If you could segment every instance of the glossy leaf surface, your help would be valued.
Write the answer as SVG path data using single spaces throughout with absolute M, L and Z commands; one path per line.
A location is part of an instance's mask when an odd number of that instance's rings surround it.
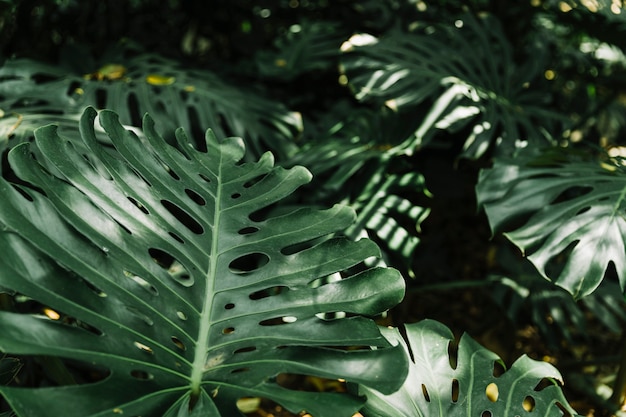
M 349 395 L 297 392 L 277 384 L 275 377 L 282 373 L 347 379 L 390 393 L 401 384 L 407 366 L 399 347 L 392 347 L 369 317 L 381 313 L 402 300 L 404 279 L 393 269 L 365 269 L 358 273 L 344 273 L 344 279 L 329 281 L 327 276 L 353 267 L 379 251 L 371 241 L 327 238 L 355 221 L 354 211 L 340 205 L 324 211 L 304 208 L 269 218 L 265 210 L 311 179 L 308 171 L 300 166 L 288 169 L 274 167 L 271 153 L 266 153 L 256 162 L 242 163 L 243 141 L 235 138 L 218 141 L 210 130 L 206 136 L 206 152 L 196 151 L 182 130 L 176 131 L 177 147 L 169 146 L 158 134 L 150 117 L 144 119 L 145 141 L 121 127 L 114 112 L 100 111 L 98 119 L 115 148 L 105 148 L 96 139 L 94 129 L 95 110 L 88 108 L 81 121 L 82 148 L 58 134 L 54 125 L 36 130 L 37 144 L 45 161 L 34 161 L 27 143 L 12 149 L 9 160 L 18 175 L 37 189 L 1 181 L 0 221 L 6 231 L 0 234 L 0 285 L 31 297 L 59 313 L 63 320 L 5 312 L 0 313 L 0 350 L 21 355 L 47 355 L 70 359 L 106 370 L 102 380 L 88 384 L 29 389 L 1 387 L 0 391 L 20 416 L 62 415 L 72 417 L 129 415 L 156 416 L 239 416 L 235 401 L 243 397 L 266 397 L 297 413 L 303 409 L 317 416 L 352 415 L 361 405 L 363 400 Z M 324 320 L 323 313 L 347 312 L 347 319 Z M 378 348 L 345 350 L 353 346 Z M 53 176 L 43 165 L 56 169 Z
M 432 319 L 406 325 L 406 338 L 400 335 L 399 329 L 390 329 L 385 333 L 389 339 L 401 343 L 408 358 L 412 361 L 406 382 L 400 390 L 390 395 L 383 395 L 371 389 L 364 388 L 360 391 L 368 397 L 367 405 L 362 412 L 365 417 L 430 417 L 434 416 L 461 417 L 490 416 L 496 417 L 532 416 L 557 417 L 576 414 L 566 401 L 555 381 L 560 381 L 561 375 L 552 365 L 523 356 L 501 375 L 494 377 L 494 364 L 501 362 L 497 355 L 481 346 L 466 334 L 461 337 L 457 349 L 453 349 L 454 336 L 446 326 Z M 553 382 L 546 387 L 537 388 L 544 379 Z
M 342 68 L 357 99 L 384 105 L 399 112 L 422 118 L 422 123 L 397 151 L 410 154 L 431 141 L 438 129 L 455 133 L 462 129 L 466 131 L 462 153 L 465 157 L 478 158 L 494 145 L 501 153 L 508 154 L 521 144 L 542 145 L 552 142 L 549 131 L 566 119 L 546 106 L 550 99 L 549 91 L 542 92 L 539 86 L 532 90 L 527 87 L 532 83 L 538 84 L 542 69 L 542 56 L 536 54 L 522 65 L 515 62 L 512 48 L 497 20 L 489 16 L 476 17 L 468 13 L 441 25 L 420 24 L 427 29 L 413 33 L 402 30 L 389 31 L 379 38 L 366 34 L 355 34 L 343 47 Z M 426 106 L 427 114 L 418 106 Z
M 624 216 L 626 209 L 626 175 L 622 166 L 611 160 L 604 163 L 561 150 L 555 149 L 538 156 L 519 157 L 514 160 L 505 159 L 496 161 L 493 168 L 481 172 L 477 189 L 478 202 L 486 211 L 493 232 L 508 231 L 504 234 L 524 252 L 543 276 L 569 291 L 576 299 L 592 293 L 603 280 L 607 269 L 612 264 L 624 290 L 626 275 L 626 220 Z

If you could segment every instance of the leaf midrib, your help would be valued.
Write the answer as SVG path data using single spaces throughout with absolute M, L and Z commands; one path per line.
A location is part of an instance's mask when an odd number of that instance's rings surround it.
M 215 206 L 212 231 L 211 248 L 207 267 L 205 291 L 203 307 L 199 318 L 200 322 L 192 367 L 192 371 L 190 380 L 191 396 L 197 398 L 200 394 L 203 375 L 205 370 L 206 356 L 208 349 L 209 332 L 211 327 L 210 314 L 212 310 L 215 279 L 217 272 L 218 240 L 220 220 L 222 185 L 222 170 L 223 156 L 220 152 L 216 181 Z

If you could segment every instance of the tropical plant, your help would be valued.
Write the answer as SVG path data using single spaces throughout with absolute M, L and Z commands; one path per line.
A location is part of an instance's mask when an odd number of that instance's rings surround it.
M 99 66 L 94 59 L 90 61 L 93 66 L 90 72 L 69 73 L 66 68 L 24 59 L 7 60 L 0 70 L 0 105 L 6 117 L 1 120 L 0 127 L 5 135 L 24 140 L 32 137 L 32 132 L 44 120 L 74 124 L 86 106 L 116 109 L 123 124 L 141 128 L 141 118 L 146 112 L 155 116 L 161 130 L 168 140 L 172 139 L 177 128 L 181 127 L 201 138 L 203 133 L 197 126 L 212 126 L 215 133 L 221 137 L 238 136 L 246 139 L 250 156 L 258 156 L 268 149 L 282 159 L 294 151 L 293 140 L 302 129 L 300 116 L 256 92 L 233 86 L 216 74 L 208 71 L 183 68 L 176 62 L 155 54 L 144 53 L 127 45 L 111 52 L 108 61 Z M 66 66 L 88 53 L 79 48 L 67 48 Z M 82 62 L 78 70 L 88 68 L 88 64 Z M 272 137 L 270 144 L 263 139 Z M 204 146 L 201 140 L 196 146 Z
M 576 147 L 579 140 L 603 145 L 619 141 L 623 130 L 623 9 L 617 2 L 535 0 L 513 4 L 484 0 L 421 1 L 417 0 L 291 0 L 253 5 L 243 0 L 217 0 L 209 10 L 202 1 L 133 1 L 126 4 L 47 0 L 4 2 L 0 24 L 8 36 L 0 41 L 0 134 L 3 177 L 0 181 L 0 351 L 10 353 L 0 392 L 18 415 L 239 415 L 263 396 L 296 413 L 306 410 L 314 415 L 425 416 L 573 415 L 563 395 L 560 374 L 553 366 L 522 357 L 505 372 L 503 361 L 465 334 L 457 343 L 448 327 L 420 316 L 411 296 L 433 288 L 478 287 L 501 305 L 501 320 L 530 321 L 551 349 L 566 351 L 577 336 L 586 333 L 590 313 L 612 332 L 623 329 L 623 225 L 623 167 L 619 159 L 564 151 L 554 145 Z M 431 212 L 436 220 L 446 201 L 428 191 L 444 170 L 428 171 L 430 152 L 485 169 L 480 176 L 446 183 L 455 192 L 477 183 L 478 200 L 496 234 L 502 231 L 529 256 L 531 264 L 468 245 L 463 234 L 447 234 L 445 218 L 424 231 L 488 264 L 476 281 L 440 275 L 417 265 L 423 241 L 420 226 Z M 327 378 L 341 386 L 340 393 L 302 391 L 285 381 L 304 376 Z M 468 301 L 449 295 L 438 309 L 447 311 Z M 480 216 L 465 231 L 489 233 Z M 626 366 L 616 378 L 614 397 L 621 395 Z M 442 255 L 433 264 L 459 264 L 452 256 Z M 413 287 L 399 309 L 388 310 L 401 301 L 404 285 Z M 475 207 L 472 196 L 449 204 Z M 583 246 L 599 249 L 593 260 Z M 16 363 L 25 365 L 14 380 Z
M 609 268 L 616 273 L 623 291 L 625 287 L 626 262 L 624 240 L 626 233 L 626 222 L 623 215 L 626 205 L 626 179 L 621 159 L 591 159 L 588 153 L 555 148 L 536 155 L 519 155 L 514 158 L 496 160 L 493 167 L 482 171 L 477 188 L 478 203 L 485 209 L 493 231 L 497 233 L 510 229 L 505 235 L 520 248 L 541 274 L 567 290 L 576 298 L 581 298 L 593 292 L 600 284 Z
M 240 139 L 219 142 L 210 130 L 206 137 L 206 152 L 195 150 L 182 130 L 176 131 L 177 148 L 170 146 L 157 134 L 152 118 L 144 119 L 144 139 L 121 127 L 114 112 L 102 111 L 98 118 L 116 150 L 108 149 L 97 143 L 93 124 L 97 112 L 87 108 L 79 125 L 83 144 L 91 153 L 81 153 L 72 139 L 59 136 L 55 126 L 47 126 L 34 132 L 44 160 L 34 161 L 27 143 L 12 149 L 9 159 L 18 176 L 30 185 L 1 182 L 3 199 L 0 216 L 5 232 L 0 235 L 4 255 L 0 270 L 2 286 L 33 298 L 59 314 L 59 320 L 2 311 L 0 349 L 22 355 L 54 355 L 104 370 L 103 380 L 83 385 L 33 389 L 2 387 L 0 391 L 20 416 L 63 415 L 73 416 L 136 415 L 237 415 L 236 401 L 245 396 L 272 398 L 294 412 L 306 409 L 318 416 L 350 415 L 361 407 L 362 400 L 345 395 L 301 393 L 281 387 L 274 378 L 279 374 L 309 374 L 361 383 L 389 393 L 400 385 L 407 368 L 402 357 L 381 334 L 371 319 L 402 300 L 404 281 L 392 268 L 349 271 L 379 251 L 369 240 L 352 241 L 328 236 L 349 225 L 355 214 L 347 207 L 336 206 L 325 211 L 302 209 L 278 215 L 263 212 L 311 179 L 305 168 L 276 169 L 268 152 L 258 162 L 241 164 L 244 148 Z M 347 313 L 345 318 L 325 319 L 326 313 Z M 332 280 L 328 276 L 342 272 L 344 279 Z
M 427 112 L 420 125 L 401 147 L 402 152 L 410 154 L 431 142 L 438 129 L 454 132 L 469 132 L 464 141 L 462 155 L 478 159 L 490 148 L 496 146 L 501 153 L 508 154 L 517 148 L 529 145 L 535 147 L 553 143 L 565 119 L 560 113 L 549 111 L 550 92 L 528 87 L 541 84 L 542 56 L 546 51 L 539 48 L 533 51 L 535 58 L 522 64 L 515 61 L 512 50 L 498 22 L 488 15 L 477 18 L 471 14 L 465 14 L 452 21 L 420 28 L 413 33 L 398 29 L 390 31 L 380 38 L 367 34 L 357 34 L 343 45 L 342 68 L 358 100 L 375 102 L 403 113 L 408 117 L 418 117 L 426 108 Z
M 389 340 L 402 345 L 411 361 L 408 376 L 402 389 L 390 395 L 384 395 L 364 386 L 360 391 L 369 399 L 363 411 L 367 417 L 450 416 L 455 417 L 468 416 L 518 416 L 534 413 L 558 417 L 575 414 L 574 410 L 568 405 L 555 381 L 562 380 L 557 370 L 547 363 L 534 361 L 526 356 L 519 358 L 508 371 L 502 373 L 503 364 L 496 354 L 485 349 L 464 333 L 457 346 L 452 332 L 442 324 L 431 320 L 425 320 L 419 323 L 406 325 L 404 338 L 397 329 L 386 330 L 385 335 Z

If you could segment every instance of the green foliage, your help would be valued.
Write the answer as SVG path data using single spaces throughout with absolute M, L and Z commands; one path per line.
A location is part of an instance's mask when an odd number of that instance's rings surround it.
M 587 335 L 590 314 L 611 332 L 624 330 L 624 280 L 623 167 L 619 160 L 561 151 L 582 141 L 601 147 L 619 145 L 624 133 L 624 11 L 617 1 L 542 0 L 510 4 L 496 1 L 346 0 L 285 0 L 255 4 L 241 0 L 185 1 L 80 2 L 63 0 L 3 1 L 0 77 L 0 147 L 3 151 L 0 208 L 0 298 L 0 348 L 43 370 L 44 378 L 16 379 L 0 390 L 19 415 L 238 415 L 237 400 L 243 397 L 270 398 L 295 413 L 305 409 L 315 415 L 436 415 L 568 415 L 573 413 L 559 387 L 560 375 L 552 366 L 523 357 L 498 377 L 499 357 L 464 335 L 457 349 L 448 327 L 422 318 L 424 310 L 409 297 L 396 310 L 406 284 L 414 294 L 426 288 L 465 287 L 480 288 L 494 299 L 515 325 L 531 323 L 558 357 Z M 498 250 L 494 261 L 476 241 L 484 218 L 475 216 L 460 233 L 447 225 L 446 206 L 474 205 L 474 199 L 445 199 L 446 194 L 462 194 L 466 183 L 474 184 L 494 234 L 505 233 L 542 273 Z M 347 379 L 353 394 L 300 392 L 280 381 L 295 374 Z M 432 168 L 431 155 L 437 154 L 473 169 L 454 174 Z M 416 264 L 439 248 L 418 252 L 433 241 L 457 251 L 442 251 L 432 271 Z M 439 309 L 455 311 L 467 301 L 449 294 Z M 383 314 L 394 328 L 380 330 L 373 320 Z M 439 277 L 449 263 L 463 276 Z M 493 381 L 499 389 L 497 400 L 486 390 Z M 482 323 L 471 323 L 470 332 L 483 332 Z M 473 265 L 455 265 L 470 257 Z
M 555 382 L 562 379 L 559 373 L 551 364 L 535 361 L 523 355 L 503 375 L 494 375 L 495 370 L 503 365 L 497 355 L 483 348 L 466 334 L 462 336 L 457 346 L 453 347 L 454 337 L 451 331 L 440 323 L 430 320 L 425 320 L 419 323 L 406 326 L 406 342 L 397 329 L 385 331 L 386 336 L 390 341 L 402 344 L 407 357 L 411 362 L 408 376 L 402 388 L 394 394 L 385 395 L 364 387 L 361 392 L 369 398 L 363 413 L 366 417 L 448 416 L 452 417 L 491 416 L 518 416 L 532 413 L 545 416 L 562 417 L 564 412 L 576 414 L 566 401 Z M 540 385 L 546 378 L 553 382 L 545 387 Z
M 281 373 L 307 374 L 362 383 L 390 393 L 401 383 L 406 366 L 370 319 L 402 300 L 404 284 L 399 274 L 391 269 L 367 269 L 355 273 L 347 271 L 379 251 L 370 241 L 325 237 L 349 225 L 354 219 L 353 211 L 340 205 L 325 211 L 302 209 L 279 215 L 260 213 L 310 180 L 310 174 L 300 166 L 287 170 L 273 166 L 272 154 L 265 153 L 258 162 L 241 164 L 244 148 L 240 139 L 219 142 L 210 130 L 206 137 L 206 153 L 192 148 L 183 130 L 176 131 L 177 147 L 171 147 L 157 134 L 152 118 L 144 119 L 144 141 L 122 127 L 113 112 L 100 112 L 99 121 L 116 150 L 104 148 L 96 139 L 93 122 L 97 112 L 89 108 L 81 119 L 81 138 L 90 153 L 85 158 L 71 138 L 60 137 L 54 125 L 34 132 L 44 161 L 34 162 L 27 144 L 15 147 L 8 157 L 18 176 L 43 192 L 2 181 L 2 193 L 6 198 L 0 208 L 0 218 L 6 232 L 0 235 L 3 254 L 0 281 L 2 285 L 31 297 L 71 318 L 74 325 L 32 316 L 2 311 L 0 349 L 22 355 L 53 355 L 106 369 L 108 374 L 101 382 L 57 388 L 0 388 L 19 415 L 104 416 L 122 412 L 134 415 L 237 415 L 236 400 L 249 395 L 271 398 L 294 412 L 304 409 L 320 416 L 348 415 L 357 411 L 362 401 L 346 395 L 300 393 L 280 387 L 273 378 Z M 348 318 L 323 319 L 323 314 L 349 312 Z M 344 280 L 328 280 L 327 276 L 343 270 Z M 373 346 L 376 350 L 344 350 L 352 346 Z
M 623 290 L 626 268 L 624 237 L 626 233 L 626 224 L 623 214 L 626 207 L 626 178 L 624 169 L 619 161 L 609 160 L 605 162 L 590 160 L 583 154 L 552 149 L 539 155 L 519 156 L 513 159 L 497 159 L 493 167 L 482 171 L 477 188 L 478 203 L 484 207 L 494 232 L 509 231 L 504 234 L 525 253 L 541 274 L 567 290 L 576 298 L 581 298 L 593 292 L 601 283 L 609 265 L 613 265 Z
M 563 341 L 573 346 L 592 342 L 584 312 L 590 312 L 608 332 L 618 333 L 626 321 L 626 304 L 619 285 L 612 281 L 606 280 L 591 294 L 576 302 L 568 291 L 554 285 L 539 274 L 530 261 L 525 260 L 521 261 L 510 251 L 503 248 L 498 255 L 500 273 L 495 273 L 488 278 L 494 283 L 491 293 L 493 298 L 507 315 L 512 322 L 520 322 L 526 318 L 523 312 L 530 312 L 530 320 L 537 328 L 548 346 L 556 350 Z
M 116 109 L 124 125 L 140 127 L 142 115 L 149 113 L 158 120 L 159 128 L 168 139 L 172 139 L 177 128 L 181 127 L 198 136 L 196 146 L 203 147 L 201 126 L 211 126 L 218 137 L 237 136 L 245 138 L 252 156 L 258 156 L 269 148 L 281 159 L 294 151 L 293 140 L 302 128 L 299 114 L 287 111 L 283 106 L 253 91 L 230 84 L 217 75 L 208 71 L 183 68 L 176 62 L 157 55 L 137 52 L 130 48 L 126 53 L 88 74 L 68 74 L 66 69 L 24 59 L 8 60 L 0 70 L 0 95 L 3 99 L 0 105 L 7 117 L 0 119 L 0 130 L 23 141 L 31 136 L 33 130 L 47 120 L 58 120 L 73 124 L 86 106 Z M 86 52 L 78 49 L 68 52 L 68 62 Z
M 550 92 L 529 86 L 537 84 L 542 66 L 541 49 L 534 50 L 535 56 L 521 64 L 515 61 L 512 49 L 497 21 L 488 16 L 478 18 L 466 13 L 453 22 L 419 28 L 414 34 L 399 30 L 390 31 L 380 38 L 362 34 L 353 36 L 342 48 L 346 53 L 342 61 L 342 66 L 357 99 L 376 102 L 417 117 L 424 105 L 428 110 L 419 127 L 403 146 L 409 154 L 430 142 L 438 129 L 456 132 L 462 128 L 469 133 L 464 140 L 462 155 L 477 159 L 495 144 L 505 155 L 523 145 L 539 146 L 554 142 L 552 134 L 559 132 L 559 124 L 565 120 L 560 114 L 549 110 Z

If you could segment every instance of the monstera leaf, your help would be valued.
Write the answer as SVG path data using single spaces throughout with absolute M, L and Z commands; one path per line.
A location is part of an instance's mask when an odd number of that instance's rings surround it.
M 212 126 L 213 131 L 221 137 L 234 135 L 244 138 L 249 145 L 249 152 L 258 157 L 267 148 L 282 158 L 295 148 L 292 140 L 302 129 L 300 114 L 288 111 L 280 104 L 264 97 L 256 91 L 249 91 L 224 79 L 216 74 L 205 70 L 182 68 L 180 64 L 157 55 L 138 52 L 129 56 L 121 55 L 118 62 L 109 63 L 89 74 L 72 74 L 63 68 L 24 59 L 7 60 L 0 69 L 0 108 L 8 115 L 23 119 L 17 123 L 11 116 L 5 120 L 0 119 L 0 133 L 6 131 L 13 135 L 30 135 L 35 125 L 27 123 L 29 119 L 46 118 L 60 113 L 77 119 L 85 106 L 91 106 L 116 110 L 125 125 L 140 127 L 142 114 L 149 113 L 157 120 L 159 128 L 167 138 L 173 137 L 175 129 L 181 126 L 201 138 L 203 126 Z M 199 141 L 198 146 L 205 145 Z
M 492 168 L 482 171 L 477 186 L 478 203 L 483 206 L 494 232 L 512 230 L 504 234 L 524 252 L 543 276 L 569 291 L 576 298 L 586 296 L 595 290 L 602 281 L 609 266 L 613 265 L 623 289 L 626 285 L 626 250 L 624 237 L 626 233 L 626 173 L 622 164 L 611 160 L 602 163 L 598 160 L 590 160 L 586 155 L 557 149 L 552 149 L 538 156 L 521 156 L 517 158 L 497 160 Z
M 282 80 L 291 80 L 307 72 L 323 71 L 336 67 L 341 44 L 345 38 L 343 31 L 338 23 L 319 21 L 305 21 L 292 25 L 286 33 L 276 39 L 273 50 L 262 50 L 257 53 L 256 60 L 261 75 Z
M 354 241 L 330 236 L 354 222 L 354 211 L 338 205 L 326 210 L 301 209 L 270 215 L 277 203 L 311 178 L 303 167 L 274 168 L 272 154 L 266 153 L 256 162 L 242 163 L 244 148 L 240 139 L 217 140 L 210 130 L 206 136 L 206 152 L 193 149 L 183 130 L 176 131 L 177 147 L 170 146 L 157 133 L 151 117 L 144 118 L 144 141 L 120 125 L 115 112 L 101 111 L 98 119 L 116 149 L 104 148 L 95 138 L 94 127 L 95 110 L 87 108 L 79 126 L 87 153 L 78 152 L 72 141 L 58 135 L 56 127 L 48 125 L 34 132 L 44 161 L 34 160 L 27 143 L 11 149 L 9 160 L 22 185 L 1 181 L 0 221 L 4 230 L 0 235 L 0 285 L 30 297 L 58 313 L 60 319 L 5 312 L 0 312 L 0 350 L 18 355 L 46 355 L 69 359 L 105 374 L 100 380 L 78 385 L 35 388 L 0 387 L 2 393 L 20 417 L 33 416 L 229 416 L 240 415 L 235 403 L 242 397 L 265 397 L 296 413 L 304 409 L 317 416 L 353 415 L 364 400 L 350 395 L 297 392 L 279 384 L 279 374 L 302 374 L 357 382 L 390 393 L 400 386 L 408 368 L 400 348 L 387 341 L 371 318 L 401 301 L 404 290 L 403 278 L 393 269 L 363 267 L 363 259 L 378 255 L 378 248 L 369 240 Z M 58 173 L 53 176 L 45 166 L 54 166 Z
M 409 270 L 414 251 L 420 241 L 417 235 L 422 221 L 426 219 L 429 214 L 430 210 L 415 203 L 408 196 L 421 194 L 430 195 L 425 187 L 425 181 L 423 176 L 416 172 L 390 175 L 385 172 L 390 170 L 383 164 L 368 180 L 367 185 L 358 196 L 350 205 L 355 208 L 358 214 L 357 221 L 346 230 L 345 234 L 354 239 L 362 235 L 374 237 L 385 246 L 386 252 L 402 261 Z
M 422 416 L 471 417 L 478 416 L 489 417 L 524 416 L 539 415 L 549 417 L 571 416 L 576 413 L 568 404 L 556 382 L 561 380 L 560 374 L 552 365 L 522 356 L 502 375 L 494 376 L 494 365 L 501 362 L 499 357 L 481 346 L 466 334 L 461 337 L 455 355 L 450 347 L 454 340 L 452 332 L 442 324 L 432 320 L 406 325 L 406 341 L 397 329 L 387 329 L 385 333 L 390 340 L 401 343 L 405 349 L 405 353 L 411 361 L 408 377 L 403 387 L 393 395 L 383 395 L 366 387 L 359 390 L 368 397 L 368 403 L 361 413 L 366 417 L 407 417 Z M 551 382 L 546 386 L 541 385 L 546 381 Z
M 564 119 L 549 108 L 550 92 L 542 92 L 540 87 L 529 89 L 530 82 L 538 82 L 543 71 L 539 52 L 522 66 L 515 62 L 512 48 L 497 20 L 489 16 L 479 18 L 466 14 L 447 24 L 439 25 L 421 33 L 409 33 L 400 30 L 390 31 L 383 37 L 360 34 L 354 36 L 343 45 L 342 67 L 355 96 L 359 100 L 383 104 L 402 113 L 422 116 L 424 108 L 429 109 L 413 136 L 398 148 L 398 152 L 410 154 L 430 141 L 438 128 L 456 132 L 463 128 L 470 132 L 464 141 L 463 156 L 478 158 L 494 145 L 503 153 L 508 154 L 521 144 L 544 145 L 552 142 L 549 130 L 558 128 L 558 121 Z

